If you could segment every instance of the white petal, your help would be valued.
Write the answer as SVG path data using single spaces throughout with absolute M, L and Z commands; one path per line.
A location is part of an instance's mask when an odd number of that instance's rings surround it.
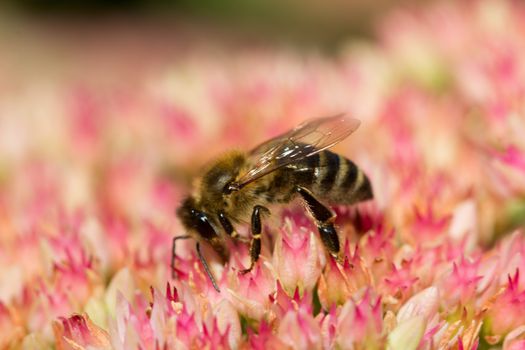
M 111 316 L 115 315 L 116 306 L 117 302 L 117 296 L 118 292 L 122 293 L 126 300 L 132 300 L 135 289 L 135 285 L 131 274 L 128 268 L 124 268 L 119 271 L 113 278 L 108 287 L 105 294 L 105 300 L 108 312 Z
M 426 326 L 425 319 L 421 316 L 416 316 L 406 320 L 398 325 L 388 336 L 388 341 L 387 350 L 413 350 L 417 349 L 425 330 Z
M 431 317 L 438 311 L 439 303 L 439 291 L 437 287 L 433 286 L 418 293 L 408 300 L 400 309 L 397 315 L 397 320 L 399 324 L 415 316 L 422 316 L 426 322 Z

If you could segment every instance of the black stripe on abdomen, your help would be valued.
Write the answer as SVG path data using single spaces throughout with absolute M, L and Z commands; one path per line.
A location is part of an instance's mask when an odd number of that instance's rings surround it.
M 332 152 L 328 151 L 323 151 L 322 155 L 324 159 L 323 169 L 321 169 L 319 184 L 321 190 L 327 193 L 333 188 L 338 173 L 340 169 L 340 156 Z
M 316 170 L 319 166 L 320 158 L 319 154 L 315 154 L 308 157 L 298 162 L 295 166 L 294 172 L 294 176 L 297 182 L 297 184 L 305 186 L 311 186 L 315 180 L 316 174 Z
M 349 190 L 353 189 L 357 180 L 358 175 L 359 171 L 356 165 L 351 161 L 347 159 L 345 159 L 346 163 L 346 174 L 344 174 L 344 177 L 340 183 L 340 188 L 345 190 Z

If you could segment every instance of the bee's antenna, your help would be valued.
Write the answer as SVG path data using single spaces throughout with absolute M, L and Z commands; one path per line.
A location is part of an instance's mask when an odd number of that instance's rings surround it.
M 182 236 L 177 236 L 173 238 L 172 243 L 172 248 L 171 265 L 171 270 L 172 278 L 175 279 L 176 277 L 175 263 L 176 255 L 176 241 L 181 239 L 185 240 L 186 239 L 192 238 L 192 236 L 190 235 L 184 235 Z
M 213 276 L 205 259 L 201 252 L 199 242 L 197 242 L 196 245 L 196 250 L 198 254 L 200 260 L 215 290 L 219 293 L 220 293 L 220 290 Z

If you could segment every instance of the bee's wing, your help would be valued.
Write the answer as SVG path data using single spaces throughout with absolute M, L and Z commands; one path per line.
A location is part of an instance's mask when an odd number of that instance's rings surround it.
M 275 170 L 313 155 L 333 146 L 353 133 L 360 126 L 360 121 L 354 118 L 345 117 L 343 113 L 335 116 L 320 118 L 305 122 L 295 128 L 260 145 L 251 151 L 249 155 L 250 161 L 253 166 L 236 182 L 239 188 Z

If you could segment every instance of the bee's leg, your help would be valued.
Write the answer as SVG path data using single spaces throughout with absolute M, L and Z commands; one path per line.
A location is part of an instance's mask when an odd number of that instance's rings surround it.
M 253 210 L 251 220 L 251 224 L 252 238 L 250 248 L 250 254 L 251 262 L 249 268 L 241 271 L 242 274 L 245 274 L 251 271 L 258 260 L 261 250 L 261 236 L 262 232 L 261 217 L 261 212 L 268 214 L 271 212 L 265 206 L 256 205 Z
M 193 237 L 189 235 L 182 235 L 184 236 L 179 236 L 173 237 L 172 243 L 172 247 L 171 264 L 170 263 L 171 270 L 171 274 L 173 279 L 177 278 L 176 277 L 175 263 L 176 255 L 176 241 L 181 239 L 183 240 L 188 239 Z
M 309 190 L 303 187 L 298 187 L 297 191 L 302 197 L 306 203 L 306 207 L 315 219 L 323 244 L 332 256 L 337 259 L 340 251 L 340 245 L 338 236 L 334 226 L 335 214 L 326 206 L 319 202 Z
M 215 290 L 220 294 L 220 290 L 218 286 L 204 257 L 201 252 L 199 242 L 197 242 L 196 245 L 196 249 L 199 259 L 204 267 L 205 271 L 209 278 Z
M 237 231 L 236 232 L 234 228 L 230 221 L 223 212 L 219 212 L 218 214 L 219 220 L 223 228 L 228 235 L 229 236 L 233 239 L 237 241 L 239 241 L 243 243 L 248 243 L 249 241 L 248 239 L 239 235 Z

